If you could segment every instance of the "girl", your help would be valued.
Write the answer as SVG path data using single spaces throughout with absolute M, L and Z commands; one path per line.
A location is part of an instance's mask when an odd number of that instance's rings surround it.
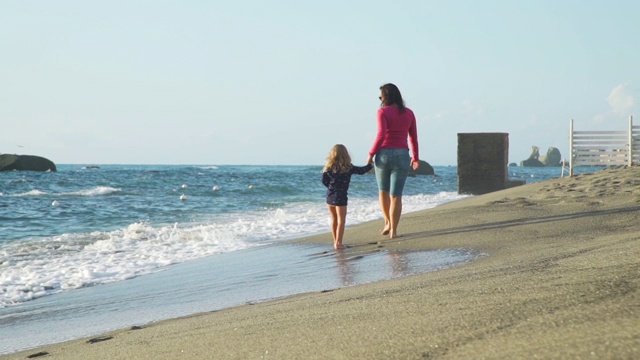
M 322 182 L 327 189 L 326 196 L 326 201 L 331 217 L 331 222 L 332 234 L 334 242 L 334 249 L 339 250 L 346 248 L 342 243 L 344 233 L 346 216 L 347 212 L 348 190 L 352 174 L 362 175 L 366 173 L 374 167 L 370 164 L 362 167 L 353 166 L 351 162 L 351 158 L 345 146 L 340 144 L 333 146 L 328 156 L 326 165 L 323 170 Z

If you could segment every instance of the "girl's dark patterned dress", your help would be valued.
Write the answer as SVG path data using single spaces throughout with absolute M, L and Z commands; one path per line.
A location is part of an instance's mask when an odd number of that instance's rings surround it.
M 352 166 L 349 172 L 341 173 L 336 173 L 329 171 L 323 172 L 322 182 L 327 189 L 326 196 L 326 202 L 328 205 L 339 206 L 346 206 L 348 201 L 348 197 L 347 195 L 352 174 L 363 175 L 372 169 L 374 165 L 367 165 L 362 167 Z

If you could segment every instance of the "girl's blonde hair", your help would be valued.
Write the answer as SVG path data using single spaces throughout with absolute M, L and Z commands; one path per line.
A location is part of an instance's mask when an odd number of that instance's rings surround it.
M 341 144 L 338 144 L 333 146 L 329 153 L 326 164 L 322 172 L 344 173 L 349 172 L 352 167 L 351 158 L 345 146 Z

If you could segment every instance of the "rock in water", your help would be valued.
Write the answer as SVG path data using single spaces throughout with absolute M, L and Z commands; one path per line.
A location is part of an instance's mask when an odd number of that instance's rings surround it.
M 409 176 L 422 175 L 434 175 L 434 169 L 428 162 L 421 160 L 419 160 L 419 165 L 418 169 L 414 171 L 411 167 L 409 171 Z
M 540 156 L 540 161 L 546 166 L 561 166 L 562 164 L 562 159 L 560 151 L 557 148 L 553 147 L 549 147 L 546 155 L 544 156 Z
M 0 171 L 10 171 L 14 170 L 33 171 L 57 171 L 56 165 L 51 161 L 43 157 L 30 155 L 0 154 Z

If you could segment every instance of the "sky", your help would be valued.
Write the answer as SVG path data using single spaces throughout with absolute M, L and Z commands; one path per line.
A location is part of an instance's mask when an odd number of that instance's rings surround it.
M 551 146 L 567 157 L 570 119 L 574 119 L 574 130 L 625 130 L 632 115 L 640 125 L 640 0 L 527 0 L 303 1 L 118 0 L 102 1 L 0 1 L 0 153 L 37 155 L 64 164 L 323 165 L 331 146 L 340 143 L 348 147 L 355 165 L 364 165 L 376 133 L 379 87 L 388 82 L 398 85 L 407 105 L 416 114 L 421 158 L 433 166 L 457 165 L 457 133 L 509 133 L 509 163 L 527 159 L 536 145 L 543 156 Z

